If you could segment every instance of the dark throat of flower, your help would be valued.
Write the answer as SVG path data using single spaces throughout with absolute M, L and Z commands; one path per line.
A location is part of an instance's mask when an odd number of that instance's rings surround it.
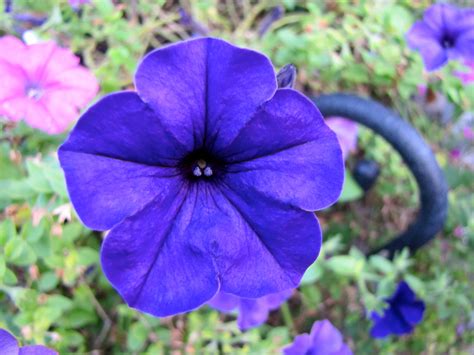
M 454 38 L 450 35 L 449 34 L 445 34 L 442 39 L 441 42 L 443 48 L 448 49 L 454 47 L 455 42 Z
M 197 149 L 185 157 L 180 164 L 180 169 L 184 177 L 190 181 L 214 181 L 224 174 L 225 163 L 211 154 L 205 149 Z

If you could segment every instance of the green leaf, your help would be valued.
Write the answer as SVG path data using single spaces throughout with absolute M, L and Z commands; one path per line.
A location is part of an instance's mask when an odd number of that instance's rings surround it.
M 372 266 L 379 271 L 385 274 L 390 274 L 396 271 L 392 263 L 387 259 L 379 255 L 374 255 L 370 257 L 369 262 L 371 266 Z
M 301 281 L 301 285 L 314 283 L 316 281 L 322 277 L 323 271 L 321 267 L 319 265 L 317 261 L 316 261 L 308 268 L 304 274 L 302 279 Z
M 12 238 L 10 239 L 9 239 L 5 246 L 4 253 L 7 260 L 8 261 L 14 260 L 23 253 L 24 244 L 23 240 L 19 238 Z
M 55 272 L 51 271 L 50 271 L 41 275 L 41 276 L 38 282 L 38 289 L 43 292 L 45 292 L 53 290 L 57 285 L 59 281 L 59 280 Z
M 15 225 L 14 224 L 12 220 L 8 219 L 6 219 L 0 223 L 0 245 L 4 246 L 10 238 L 15 238 L 17 234 Z
M 35 196 L 36 192 L 35 191 L 30 184 L 29 179 L 23 179 L 19 180 L 0 180 L 0 200 L 26 200 Z
M 42 193 L 47 193 L 51 192 L 51 188 L 49 183 L 44 174 L 44 165 L 39 162 L 28 160 L 26 163 L 26 168 L 29 176 L 28 181 L 29 185 L 37 192 Z
M 84 229 L 82 225 L 81 224 L 77 222 L 73 222 L 73 223 L 66 224 L 63 228 L 63 232 L 62 236 L 64 240 L 68 243 L 72 243 L 73 242 L 80 236 Z
M 88 324 L 93 324 L 98 320 L 95 314 L 86 310 L 80 309 L 75 309 L 67 313 L 62 325 L 63 327 L 78 328 L 82 327 Z
M 424 294 L 425 286 L 422 280 L 419 278 L 413 275 L 408 274 L 404 276 L 404 278 L 405 280 L 415 292 L 415 293 L 419 295 L 423 295 Z
M 148 331 L 146 327 L 140 322 L 136 322 L 131 325 L 128 335 L 127 340 L 127 345 L 129 350 L 134 351 L 139 351 L 143 348 L 148 337 Z
M 13 272 L 13 271 L 7 268 L 4 275 L 3 282 L 7 285 L 16 285 L 18 282 L 18 280 L 16 276 Z
M 0 283 L 1 283 L 3 279 L 7 269 L 6 267 L 6 263 L 5 259 L 3 255 L 0 255 Z
M 360 198 L 364 195 L 363 191 L 357 183 L 352 176 L 352 175 L 348 169 L 345 169 L 345 178 L 342 192 L 340 197 L 338 201 L 341 202 L 347 202 L 359 199 Z
M 394 33 L 401 35 L 405 34 L 413 23 L 413 17 L 411 13 L 404 7 L 399 5 L 394 5 L 392 6 L 388 6 L 385 8 L 384 17 L 385 27 L 386 25 L 387 29 Z
M 73 301 L 66 297 L 61 295 L 51 295 L 53 296 L 49 296 L 46 303 L 48 307 L 55 307 L 61 309 L 62 311 L 66 311 L 71 310 L 74 304 Z
M 92 248 L 88 247 L 83 247 L 78 250 L 78 265 L 82 265 L 87 266 L 93 264 L 98 263 L 99 259 L 99 256 L 98 251 Z
M 364 260 L 360 259 L 347 255 L 341 255 L 339 256 L 334 256 L 325 261 L 325 266 L 326 266 L 333 271 L 338 274 L 345 276 L 353 277 L 357 277 L 361 273 L 364 266 Z
M 368 83 L 369 81 L 369 77 L 368 70 L 366 66 L 362 64 L 351 64 L 353 65 L 347 67 L 342 73 L 342 77 L 348 81 L 356 83 Z
M 15 238 L 8 241 L 5 250 L 5 254 L 9 263 L 20 266 L 28 266 L 34 263 L 37 259 L 36 255 L 34 251 L 29 244 L 20 238 Z

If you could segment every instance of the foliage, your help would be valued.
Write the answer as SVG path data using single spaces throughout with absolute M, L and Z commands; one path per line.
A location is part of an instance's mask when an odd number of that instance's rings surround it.
M 271 2 L 201 0 L 185 9 L 212 34 L 266 52 L 278 68 L 292 62 L 298 69 L 297 88 L 309 93 L 352 91 L 373 97 L 393 107 L 422 133 L 433 148 L 450 184 L 450 211 L 444 233 L 413 257 L 404 250 L 391 261 L 379 254 L 367 259 L 363 253 L 388 239 L 409 223 L 417 205 L 416 185 L 401 159 L 387 143 L 367 129 L 361 130 L 358 153 L 349 158 L 344 199 L 324 213 L 322 220 L 325 233 L 324 253 L 306 273 L 301 286 L 288 303 L 272 314 L 267 325 L 242 333 L 238 330 L 234 316 L 223 316 L 207 307 L 189 314 L 160 319 L 141 314 L 127 307 L 105 279 L 100 268 L 98 252 L 104 235 L 85 229 L 72 210 L 55 152 L 66 136 L 48 136 L 25 126 L 2 121 L 0 144 L 0 327 L 10 329 L 26 343 L 44 343 L 62 352 L 82 352 L 99 349 L 112 353 L 160 353 L 174 350 L 199 353 L 276 353 L 297 334 L 309 331 L 314 320 L 328 318 L 341 330 L 356 353 L 468 353 L 474 338 L 474 302 L 471 289 L 474 272 L 470 263 L 474 249 L 474 171 L 450 158 L 449 150 L 453 141 L 459 140 L 452 127 L 462 113 L 474 109 L 474 85 L 464 87 L 452 72 L 463 66 L 453 62 L 430 78 L 425 73 L 419 56 L 407 48 L 404 36 L 411 24 L 420 16 L 428 1 L 284 1 L 285 15 L 274 22 L 262 37 L 258 32 L 260 22 L 275 4 Z M 177 3 L 150 0 L 126 1 L 96 0 L 77 9 L 71 8 L 66 0 L 39 1 L 14 1 L 14 13 L 38 14 L 48 18 L 44 24 L 31 30 L 42 39 L 53 39 L 75 51 L 100 80 L 103 94 L 133 87 L 132 77 L 139 59 L 148 51 L 161 45 L 190 37 L 194 29 L 181 24 Z M 383 310 L 383 299 L 392 293 L 398 279 L 405 279 L 427 304 L 425 319 L 412 336 L 375 341 L 369 337 L 370 322 L 367 317 L 371 310 Z M 453 121 L 444 126 L 426 115 L 414 99 L 419 86 L 428 84 L 445 95 L 455 107 Z M 382 173 L 373 189 L 364 195 L 350 176 L 350 168 L 361 155 L 381 164 Z M 0 33 L 20 34 L 29 25 L 13 20 L 11 14 L 0 14 Z

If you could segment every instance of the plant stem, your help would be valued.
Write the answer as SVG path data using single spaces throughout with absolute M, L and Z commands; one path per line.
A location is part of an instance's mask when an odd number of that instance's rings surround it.
M 290 329 L 293 334 L 296 334 L 296 331 L 291 313 L 287 302 L 286 302 L 282 304 L 281 309 L 281 313 L 285 324 L 288 329 Z

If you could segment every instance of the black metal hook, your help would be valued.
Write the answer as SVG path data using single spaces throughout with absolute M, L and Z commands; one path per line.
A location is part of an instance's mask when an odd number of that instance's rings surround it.
M 364 125 L 383 137 L 397 150 L 413 174 L 418 184 L 420 197 L 420 208 L 416 219 L 404 232 L 388 243 L 370 252 L 369 255 L 386 250 L 392 258 L 394 253 L 406 247 L 413 252 L 429 242 L 443 227 L 447 216 L 448 204 L 447 194 L 448 190 L 447 184 L 443 174 L 431 150 L 417 131 L 397 114 L 376 101 L 349 94 L 336 93 L 313 97 L 314 101 L 324 116 L 340 116 L 354 121 Z

